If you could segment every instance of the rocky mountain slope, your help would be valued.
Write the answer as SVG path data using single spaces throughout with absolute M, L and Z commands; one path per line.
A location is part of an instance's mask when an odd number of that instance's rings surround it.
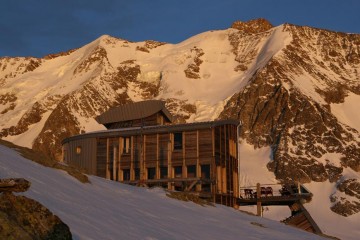
M 104 128 L 95 122 L 94 117 L 115 105 L 148 99 L 164 99 L 178 122 L 204 121 L 220 118 L 237 118 L 243 123 L 241 138 L 256 148 L 271 147 L 272 151 L 267 167 L 282 181 L 290 179 L 306 182 L 313 181 L 330 181 L 337 187 L 332 196 L 334 211 L 347 217 L 360 211 L 360 201 L 359 178 L 346 178 L 343 171 L 353 171 L 356 177 L 360 169 L 360 117 L 355 107 L 360 98 L 360 35 L 340 33 L 325 30 L 286 24 L 275 27 L 263 19 L 246 22 L 236 22 L 228 29 L 202 33 L 177 44 L 169 44 L 155 41 L 133 42 L 105 35 L 83 47 L 59 54 L 49 55 L 43 58 L 0 58 L 0 137 L 20 145 L 33 148 L 59 159 L 61 155 L 61 140 L 72 135 Z

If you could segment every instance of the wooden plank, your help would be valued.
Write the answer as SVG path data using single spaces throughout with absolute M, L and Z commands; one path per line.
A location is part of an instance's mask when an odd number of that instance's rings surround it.
M 118 177 L 117 181 L 119 181 L 123 180 L 123 172 L 121 170 L 121 160 L 122 156 L 121 152 L 122 154 L 123 142 L 121 141 L 121 137 L 119 137 L 118 140 L 119 141 L 118 148 L 119 149 L 118 154 L 118 160 L 119 158 L 117 169 L 118 167 Z
M 186 146 L 185 148 L 186 142 L 186 135 L 185 133 L 187 132 L 183 132 L 183 142 L 182 157 L 182 176 L 185 178 L 187 178 L 187 174 L 186 159 Z
M 200 159 L 202 159 L 211 158 L 213 154 L 212 133 L 212 129 L 203 129 L 198 131 L 199 135 L 199 155 Z
M 113 148 L 113 174 L 112 172 L 113 176 L 113 180 L 116 180 L 117 178 L 117 156 L 118 152 L 116 146 L 112 146 Z
M 134 163 L 134 136 L 131 136 L 130 141 L 131 142 L 130 147 L 131 145 L 130 150 L 130 180 L 135 180 Z
M 197 136 L 196 147 L 197 151 L 196 166 L 196 177 L 201 177 L 200 160 L 200 147 L 199 143 L 200 145 L 199 135 L 200 137 L 199 130 L 195 131 L 197 132 Z M 201 190 L 201 184 L 197 184 L 196 187 L 196 191 L 200 192 Z
M 159 156 L 159 134 L 156 134 L 156 179 L 160 179 L 160 171 Z
M 172 146 L 171 148 L 172 144 L 172 141 L 171 143 L 172 138 L 172 134 L 169 135 L 169 140 L 167 146 L 168 158 L 167 156 L 168 164 L 168 176 L 169 178 L 173 178 L 174 174 L 173 173 L 172 160 L 171 162 L 172 155 L 171 157 L 172 151 L 171 152 Z M 173 190 L 173 185 L 172 187 L 171 183 L 168 183 L 168 188 L 169 190 Z
M 107 140 L 104 138 L 99 138 L 97 141 L 97 155 L 96 157 L 97 159 L 96 170 L 97 168 L 96 175 L 100 177 L 106 178 L 106 146 Z
M 193 180 L 195 181 L 192 181 L 190 185 L 184 190 L 186 192 L 191 190 L 198 182 L 198 180 Z M 198 191 L 197 189 L 196 191 Z
M 198 148 L 197 147 L 197 131 L 187 131 L 189 132 L 184 132 L 184 136 L 186 140 L 184 145 L 185 149 L 185 165 L 195 165 L 197 160 L 198 155 L 197 152 Z
M 192 182 L 197 181 L 203 183 L 213 183 L 213 181 L 209 179 L 195 178 L 168 178 L 164 179 L 148 179 L 140 182 L 149 183 L 164 183 L 171 182 L 169 183 L 180 182 Z M 135 180 L 133 181 L 123 181 L 123 183 L 129 184 L 133 184 L 138 182 L 141 180 Z
M 146 135 L 142 135 L 141 133 L 140 140 L 139 152 L 140 162 L 140 180 L 144 180 L 148 177 L 146 177 L 147 173 L 145 170 L 146 147 L 145 142 L 146 144 Z

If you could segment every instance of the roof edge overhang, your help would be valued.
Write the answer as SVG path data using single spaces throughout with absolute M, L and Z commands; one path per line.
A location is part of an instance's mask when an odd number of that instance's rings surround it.
M 143 127 L 135 127 L 116 129 L 98 131 L 86 133 L 69 137 L 64 139 L 61 143 L 62 145 L 69 142 L 73 140 L 78 140 L 87 138 L 110 137 L 129 136 L 145 134 L 169 133 L 180 131 L 185 131 L 198 130 L 202 129 L 211 128 L 224 125 L 230 125 L 239 126 L 240 122 L 237 120 L 230 119 L 226 120 L 221 120 L 205 122 L 199 122 L 182 124 L 168 125 L 145 126 Z
M 160 111 L 162 112 L 167 119 L 171 122 L 173 122 L 173 118 L 171 114 L 167 109 L 165 105 L 165 101 L 159 100 L 147 100 L 145 101 L 136 102 L 129 104 L 127 104 L 116 107 L 109 108 L 109 109 L 95 118 L 98 123 L 104 125 L 116 122 L 129 121 L 136 119 L 148 117 Z M 116 111 L 125 111 L 127 116 L 123 119 L 119 118 L 119 114 L 116 113 Z M 137 112 L 133 118 L 129 115 L 129 111 Z M 142 116 L 138 115 L 140 110 Z

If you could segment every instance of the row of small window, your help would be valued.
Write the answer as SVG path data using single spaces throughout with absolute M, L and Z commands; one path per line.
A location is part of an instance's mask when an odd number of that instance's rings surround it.
M 180 132 L 178 133 L 174 133 L 174 141 L 173 150 L 181 150 L 183 147 L 182 137 L 182 133 Z M 131 144 L 130 137 L 125 137 L 127 138 L 122 138 L 123 148 L 123 154 L 129 154 L 131 149 Z
M 181 150 L 183 147 L 183 133 L 181 132 L 175 132 L 177 133 L 173 133 L 173 150 Z M 126 138 L 122 138 L 123 152 L 124 154 L 128 154 L 130 153 L 131 145 L 131 138 L 129 137 L 124 137 Z
M 176 150 L 180 150 L 183 148 L 182 133 L 180 132 L 176 133 L 174 133 L 174 142 L 173 149 Z M 131 139 L 130 137 L 126 137 L 121 139 L 123 148 L 122 153 L 125 154 L 129 154 L 131 151 Z M 81 146 L 77 146 L 76 149 L 76 154 L 80 154 L 82 149 Z
M 131 146 L 130 142 L 130 138 L 122 138 L 123 152 L 123 154 L 129 154 L 130 152 Z M 82 147 L 81 146 L 77 146 L 75 150 L 76 154 L 80 154 L 82 150 Z
M 201 178 L 210 179 L 210 165 L 201 165 Z M 186 167 L 187 169 L 187 178 L 192 178 L 196 177 L 196 165 L 190 165 Z M 157 168 L 153 167 L 151 168 L 147 168 L 147 179 L 156 179 L 156 169 Z M 177 167 L 173 167 L 174 174 L 174 178 L 179 178 L 183 177 L 182 174 L 182 166 L 175 166 Z M 164 179 L 168 178 L 168 167 L 160 167 L 160 179 Z M 122 171 L 123 177 L 123 181 L 128 181 L 131 179 L 130 176 L 130 169 L 123 169 Z M 139 180 L 140 178 L 140 168 L 135 168 L 134 171 L 134 176 L 135 180 Z
M 178 132 L 173 134 L 174 138 L 173 143 L 173 150 L 182 150 L 183 148 L 183 136 L 182 132 Z M 122 138 L 122 144 L 123 148 L 122 153 L 125 154 L 129 154 L 131 151 L 131 141 L 130 137 L 124 137 L 126 138 Z M 230 154 L 234 157 L 236 157 L 236 145 L 235 141 L 231 140 L 229 140 L 229 142 Z M 81 148 L 79 145 L 77 148 L 76 146 L 76 154 L 80 154 L 82 149 Z

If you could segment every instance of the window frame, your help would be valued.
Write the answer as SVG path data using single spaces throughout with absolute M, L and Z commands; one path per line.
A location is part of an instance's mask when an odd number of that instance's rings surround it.
M 174 132 L 173 135 L 173 151 L 179 151 L 183 150 L 184 145 L 183 142 L 183 132 Z
M 81 146 L 77 146 L 75 149 L 75 153 L 78 155 L 80 155 L 82 151 L 82 147 Z
M 132 145 L 131 142 L 131 137 L 122 137 L 122 149 L 121 154 L 124 155 L 130 155 L 131 153 L 132 146 L 130 145 Z

